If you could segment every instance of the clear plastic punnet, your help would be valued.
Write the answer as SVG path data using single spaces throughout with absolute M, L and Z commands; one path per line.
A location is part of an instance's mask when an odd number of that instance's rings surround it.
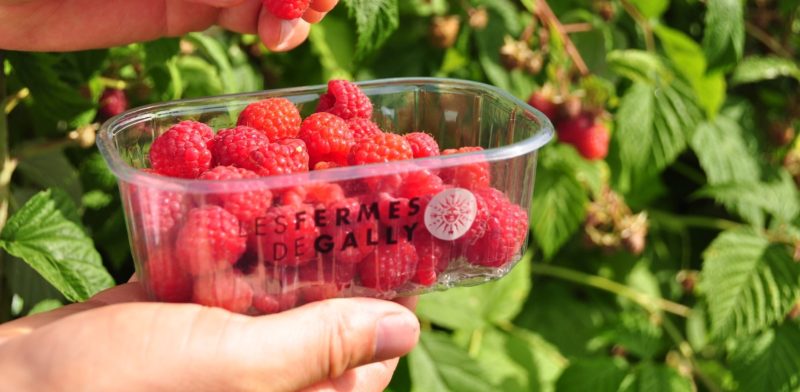
M 553 138 L 553 126 L 543 114 L 498 88 L 478 83 L 447 79 L 415 78 L 379 80 L 357 84 L 373 103 L 372 119 L 385 133 L 405 134 L 424 131 L 435 138 L 443 154 L 426 158 L 324 169 L 285 175 L 219 181 L 173 178 L 152 173 L 148 152 L 153 141 L 172 126 L 184 120 L 200 121 L 216 131 L 236 126 L 238 114 L 249 104 L 272 97 L 284 97 L 296 105 L 303 119 L 315 112 L 326 85 L 164 103 L 139 108 L 115 117 L 103 125 L 97 145 L 118 180 L 138 277 L 154 301 L 192 302 L 247 314 L 269 314 L 327 298 L 362 296 L 388 299 L 490 281 L 504 276 L 515 266 L 528 246 L 530 212 L 538 150 Z

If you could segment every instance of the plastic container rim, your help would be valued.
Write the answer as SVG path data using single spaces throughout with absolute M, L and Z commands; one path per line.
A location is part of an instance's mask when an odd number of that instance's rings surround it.
M 315 92 L 327 87 L 323 84 L 319 85 L 276 89 L 247 93 L 229 94 L 210 97 L 179 100 L 142 106 L 123 113 L 108 120 L 101 126 L 96 143 L 110 169 L 119 180 L 137 185 L 158 188 L 162 190 L 195 193 L 207 193 L 258 188 L 282 188 L 300 185 L 311 182 L 337 182 L 367 177 L 384 176 L 408 170 L 431 170 L 474 163 L 478 158 L 485 163 L 515 158 L 538 150 L 554 138 L 554 128 L 550 120 L 541 112 L 502 89 L 484 83 L 450 78 L 389 78 L 355 83 L 360 86 L 369 87 L 441 85 L 467 88 L 496 95 L 514 105 L 525 113 L 535 116 L 542 128 L 529 137 L 514 143 L 481 151 L 401 161 L 352 166 L 300 173 L 245 179 L 212 181 L 166 177 L 148 173 L 132 167 L 122 159 L 112 140 L 115 134 L 132 123 L 136 124 L 148 119 L 157 118 L 157 113 L 178 105 L 207 104 L 212 99 L 259 97 L 277 97 L 289 94 L 295 95 Z

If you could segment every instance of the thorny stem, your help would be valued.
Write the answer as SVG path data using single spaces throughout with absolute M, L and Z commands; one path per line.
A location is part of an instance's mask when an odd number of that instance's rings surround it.
M 627 0 L 621 0 L 621 3 L 624 9 L 636 22 L 643 30 L 646 49 L 651 52 L 655 51 L 655 43 L 652 25 L 650 23 L 644 15 L 632 4 Z
M 745 26 L 747 33 L 766 46 L 775 53 L 781 57 L 792 58 L 792 54 L 787 49 L 782 46 L 782 44 L 775 39 L 768 33 L 749 21 L 745 21 Z
M 536 274 L 554 277 L 610 292 L 633 301 L 644 308 L 650 311 L 662 310 L 683 317 L 688 317 L 691 313 L 691 309 L 681 304 L 666 300 L 662 298 L 656 298 L 606 278 L 552 265 L 537 263 L 532 264 L 532 272 Z
M 559 34 L 563 41 L 568 54 L 573 61 L 576 67 L 582 76 L 586 76 L 590 74 L 588 67 L 563 26 L 550 7 L 546 0 L 538 0 L 537 5 L 537 13 L 542 20 L 543 24 L 550 26 Z

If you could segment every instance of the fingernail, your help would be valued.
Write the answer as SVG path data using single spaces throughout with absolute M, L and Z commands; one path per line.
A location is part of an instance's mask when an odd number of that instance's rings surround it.
M 419 321 L 410 313 L 399 313 L 384 317 L 378 323 L 376 337 L 375 361 L 381 361 L 399 357 L 406 354 L 413 349 L 417 342 L 419 335 Z
M 275 47 L 275 51 L 281 51 L 286 49 L 291 39 L 297 30 L 296 27 L 300 21 L 299 17 L 298 19 L 288 20 L 281 20 L 280 25 L 280 31 L 279 40 Z

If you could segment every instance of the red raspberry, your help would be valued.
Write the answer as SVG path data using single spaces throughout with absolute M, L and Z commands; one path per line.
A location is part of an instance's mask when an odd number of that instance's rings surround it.
M 293 187 L 280 191 L 281 201 L 283 205 L 300 205 L 304 203 L 308 203 L 313 205 L 320 204 L 325 204 L 332 203 L 339 200 L 344 199 L 344 191 L 338 184 L 332 183 L 313 183 L 302 186 Z
M 521 248 L 528 232 L 528 217 L 526 212 L 519 206 L 509 201 L 504 197 L 495 199 L 491 196 L 485 198 L 488 208 L 493 212 L 487 221 L 484 235 L 468 247 L 465 255 L 471 264 L 489 267 L 500 267 L 511 261 Z
M 147 260 L 144 264 L 144 277 L 143 282 L 148 291 L 158 300 L 164 302 L 188 302 L 192 296 L 193 281 L 190 275 L 183 270 L 175 258 L 171 246 L 164 245 L 150 250 L 147 255 Z
M 182 221 L 190 205 L 189 199 L 182 193 L 166 191 L 140 186 L 129 185 L 122 192 L 128 194 L 128 201 L 132 206 L 134 221 L 140 222 L 137 228 L 141 227 L 141 234 L 148 236 L 149 240 L 158 243 L 170 242 L 175 230 Z
M 405 174 L 401 184 L 394 193 L 396 197 L 384 192 L 378 193 L 378 199 L 381 223 L 389 226 L 398 227 L 423 221 L 425 209 L 432 197 L 444 189 L 444 185 L 439 177 L 425 170 Z
M 584 112 L 573 118 L 559 123 L 556 130 L 557 132 L 559 141 L 567 144 L 576 145 L 586 136 L 587 132 L 594 124 L 595 120 L 593 115 L 587 112 Z
M 385 162 L 406 160 L 413 159 L 413 152 L 410 145 L 402 136 L 389 133 L 385 133 L 361 140 L 352 147 L 349 157 L 349 161 L 350 165 L 360 165 Z
M 344 165 L 340 165 L 336 163 L 330 162 L 326 162 L 322 161 L 324 162 L 318 162 L 313 166 L 313 170 L 317 171 L 318 170 L 325 170 L 339 167 L 346 166 L 346 164 Z
M 460 254 L 460 247 L 452 242 L 445 242 L 434 237 L 424 231 L 416 232 L 413 241 L 419 260 L 416 272 L 413 278 L 413 282 L 426 286 L 432 286 L 438 281 L 438 275 L 445 271 L 451 260 L 455 258 L 455 255 Z
M 250 127 L 244 126 L 238 126 L 234 128 L 221 130 L 216 135 L 213 142 L 212 151 L 216 165 L 221 166 L 236 166 L 254 171 L 256 169 L 250 157 L 251 153 L 261 147 L 269 146 L 269 138 L 262 132 Z
M 298 273 L 299 281 L 304 282 L 331 283 L 335 283 L 337 287 L 342 288 L 349 286 L 352 282 L 356 273 L 356 266 L 353 264 L 342 264 L 319 260 L 308 264 L 299 268 Z
M 373 244 L 377 243 L 378 227 L 377 221 L 373 216 L 372 206 L 368 204 L 363 205 L 357 198 L 348 198 L 334 201 L 325 205 L 324 214 L 325 219 L 321 229 L 324 236 L 319 239 L 326 260 L 338 266 L 349 264 L 356 264 L 362 261 L 374 248 Z
M 305 197 L 304 200 L 309 203 L 314 204 L 327 204 L 336 202 L 344 199 L 344 191 L 338 184 L 321 182 L 319 183 L 312 183 L 304 186 Z
M 262 132 L 272 141 L 276 141 L 287 138 L 296 138 L 299 132 L 301 121 L 301 116 L 296 106 L 290 101 L 284 98 L 270 98 L 248 105 L 240 114 L 238 120 L 237 125 L 242 126 L 248 126 L 256 129 Z M 291 1 L 284 1 L 287 3 L 291 3 Z M 283 1 L 277 0 L 279 3 Z
M 365 118 L 359 118 L 358 117 L 347 120 L 348 127 L 352 131 L 354 140 L 357 142 L 365 138 L 377 135 L 383 133 L 379 126 L 375 123 L 369 119 Z
M 316 112 L 328 112 L 347 120 L 358 117 L 359 118 L 371 119 L 373 109 L 371 101 L 357 85 L 344 80 L 331 80 L 328 84 L 328 89 L 327 93 L 321 96 Z
M 410 280 L 415 274 L 418 261 L 418 257 L 415 249 L 413 245 L 404 239 L 400 239 L 397 244 L 387 244 L 379 245 L 374 252 L 367 257 L 363 262 L 359 264 L 359 273 L 361 280 L 363 286 L 384 292 L 396 289 Z
M 311 263 L 298 269 L 299 278 L 301 282 L 300 294 L 305 302 L 313 302 L 338 297 L 341 291 L 352 284 L 355 274 L 355 265 L 339 264 L 319 261 Z
M 232 214 L 250 231 L 253 227 L 255 219 L 260 216 L 271 206 L 272 196 L 271 191 L 265 189 L 240 192 L 227 192 L 220 188 L 220 192 L 207 195 L 206 200 L 210 203 L 219 205 Z M 220 181 L 258 178 L 258 175 L 248 170 L 230 166 L 218 166 L 200 175 L 199 179 L 203 180 Z
M 176 255 L 185 268 L 195 276 L 231 268 L 244 253 L 246 246 L 246 238 L 240 234 L 240 226 L 238 220 L 230 213 L 218 206 L 208 205 L 191 210 L 185 223 L 178 233 L 176 244 Z
M 209 145 L 213 137 L 213 130 L 205 124 L 193 121 L 184 121 L 173 126 L 160 136 L 152 143 L 149 154 L 151 166 L 157 173 L 167 176 L 185 178 L 195 178 L 212 166 L 212 156 Z
M 573 142 L 570 142 L 586 160 L 602 160 L 607 156 L 608 152 L 610 137 L 608 129 L 603 124 L 594 124 L 589 128 L 578 134 Z
M 435 139 L 429 134 L 422 132 L 415 132 L 404 135 L 404 137 L 409 143 L 412 149 L 414 158 L 422 158 L 436 156 L 440 156 L 439 146 Z
M 195 280 L 194 287 L 194 294 L 192 300 L 195 303 L 206 306 L 219 307 L 237 313 L 246 313 L 250 307 L 253 297 L 253 288 L 239 275 L 230 270 L 226 270 L 218 273 L 204 275 Z
M 404 176 L 402 184 L 398 189 L 398 196 L 407 198 L 420 197 L 437 194 L 445 188 L 441 178 L 427 170 L 420 170 L 408 173 Z
M 99 101 L 100 106 L 99 111 L 100 118 L 108 119 L 124 112 L 128 109 L 129 103 L 126 94 L 124 90 L 107 88 L 102 94 Z
M 505 200 L 505 195 L 493 188 L 484 188 L 484 190 L 480 190 L 472 194 L 475 196 L 477 209 L 476 216 L 469 230 L 460 238 L 456 241 L 460 244 L 470 245 L 479 239 L 484 236 L 489 218 L 493 213 L 497 207 L 496 205 L 491 205 L 484 199 L 484 195 L 488 194 L 488 190 L 497 191 Z
M 311 0 L 263 0 L 264 5 L 268 11 L 279 19 L 290 20 L 296 19 L 302 17 L 305 12 L 309 7 Z
M 552 98 L 540 91 L 538 91 L 533 93 L 530 97 L 528 101 L 529 105 L 530 105 L 541 112 L 550 120 L 555 123 L 559 120 L 559 106 L 553 102 Z
M 490 171 L 490 166 L 481 155 L 476 155 L 474 159 L 476 163 L 466 164 L 458 166 L 442 169 L 441 176 L 444 181 L 455 186 L 474 190 L 489 187 L 491 178 Z M 449 149 L 442 151 L 442 155 L 448 155 L 483 151 L 482 147 L 463 147 L 458 149 Z
M 314 243 L 318 235 L 318 230 L 314 223 L 314 210 L 309 204 L 295 205 L 272 206 L 261 219 L 257 219 L 254 234 L 250 238 L 251 246 L 267 261 L 279 266 L 298 266 L 303 265 L 316 258 Z
M 288 292 L 286 293 L 276 294 L 258 293 L 254 294 L 252 306 L 258 311 L 263 314 L 270 314 L 275 313 L 292 308 L 296 305 L 298 300 L 296 292 Z
M 304 142 L 299 139 L 284 139 L 279 141 L 271 143 L 267 146 L 261 146 L 250 154 L 251 166 L 246 168 L 255 171 L 258 175 L 263 176 L 279 175 L 306 172 L 309 170 L 309 158 L 308 151 Z
M 341 165 L 347 165 L 347 156 L 351 147 L 354 143 L 353 135 L 346 122 L 340 118 L 332 114 L 323 112 L 313 114 L 304 120 L 298 137 L 305 142 L 308 149 L 310 159 L 309 162 L 312 167 L 318 162 L 326 161 Z

